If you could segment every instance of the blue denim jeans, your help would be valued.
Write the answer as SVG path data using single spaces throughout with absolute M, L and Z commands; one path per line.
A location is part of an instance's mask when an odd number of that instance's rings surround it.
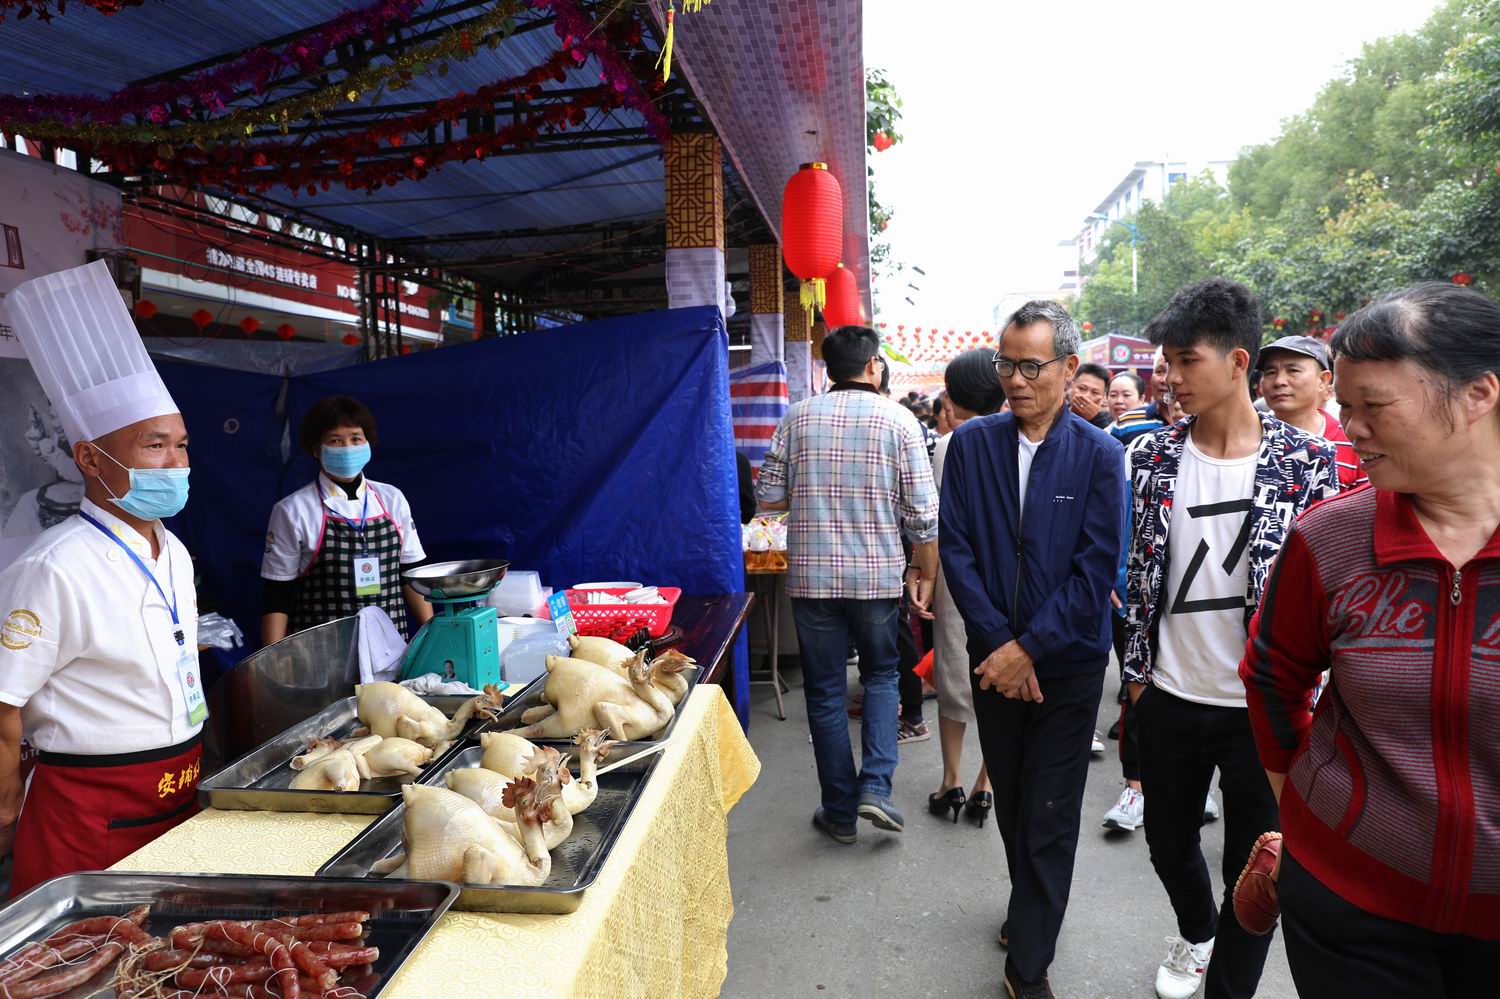
M 821 801 L 829 821 L 853 825 L 860 793 L 890 796 L 897 757 L 898 697 L 897 600 L 813 599 L 791 599 L 802 663 L 805 697 L 821 791 Z M 860 678 L 864 689 L 861 768 L 856 774 L 846 712 L 848 643 L 851 637 L 858 652 Z

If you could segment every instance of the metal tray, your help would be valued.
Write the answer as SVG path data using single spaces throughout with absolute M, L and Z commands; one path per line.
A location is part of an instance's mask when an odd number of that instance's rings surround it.
M 560 914 L 576 911 L 606 862 L 619 835 L 660 758 L 659 752 L 601 776 L 598 797 L 586 811 L 574 816 L 574 829 L 567 840 L 552 850 L 552 870 L 543 886 L 515 886 L 463 885 L 453 907 L 460 911 Z M 377 884 L 389 880 L 370 873 L 373 865 L 403 850 L 404 803 L 376 821 L 318 870 L 319 877 L 366 878 Z M 483 754 L 481 747 L 470 747 L 423 776 L 421 783 L 443 785 L 445 773 L 455 768 L 478 768 Z
M 367 814 L 382 814 L 400 802 L 400 785 L 414 779 L 408 776 L 376 778 L 362 782 L 359 791 L 345 792 L 293 789 L 289 785 L 296 772 L 289 767 L 292 758 L 304 752 L 311 739 L 322 737 L 347 738 L 358 725 L 356 698 L 351 696 L 338 701 L 280 734 L 199 784 L 200 799 L 206 805 L 222 809 Z M 466 741 L 491 724 L 477 715 L 448 749 L 423 769 L 430 770 L 461 750 Z M 450 716 L 472 696 L 436 695 L 421 698 Z
M 0 911 L 0 952 L 7 957 L 29 942 L 40 940 L 70 922 L 92 916 L 122 914 L 141 904 L 153 906 L 144 929 L 158 936 L 183 923 L 225 918 L 248 919 L 278 915 L 363 909 L 370 912 L 365 941 L 381 951 L 367 978 L 358 981 L 359 991 L 369 999 L 375 999 L 458 896 L 458 887 L 447 882 L 336 880 L 322 878 L 108 872 L 89 872 L 62 876 L 35 887 Z M 63 994 L 64 999 L 114 998 L 112 966 L 92 981 Z
M 496 719 L 486 723 L 480 731 L 496 732 L 513 730 L 526 727 L 520 716 L 529 708 L 542 704 L 546 678 L 544 674 L 535 679 L 508 701 Z M 668 738 L 674 729 L 689 698 L 703 672 L 701 664 L 686 667 L 681 673 L 688 681 L 688 689 L 682 700 L 677 704 L 671 718 L 663 729 L 646 739 L 637 741 L 655 742 Z M 536 744 L 553 746 L 563 749 L 572 744 L 571 740 L 531 739 Z

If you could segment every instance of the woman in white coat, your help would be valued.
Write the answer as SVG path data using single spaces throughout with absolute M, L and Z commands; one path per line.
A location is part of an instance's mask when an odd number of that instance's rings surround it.
M 939 731 L 943 762 L 942 782 L 939 790 L 928 797 L 930 813 L 945 816 L 951 811 L 955 824 L 962 810 L 977 826 L 982 826 L 993 807 L 993 796 L 986 770 L 982 762 L 971 792 L 966 796 L 960 774 L 965 730 L 975 719 L 964 621 L 939 574 L 934 595 L 934 676 L 938 693 Z M 949 432 L 938 440 L 933 459 L 935 480 L 941 490 L 944 460 L 953 429 L 968 420 L 997 413 L 1004 402 L 1004 392 L 994 368 L 992 350 L 978 349 L 965 352 L 952 360 L 945 370 L 946 404 L 944 410 Z
M 394 486 L 369 480 L 362 474 L 377 436 L 375 417 L 356 399 L 341 396 L 321 399 L 305 415 L 298 435 L 301 446 L 321 467 L 313 481 L 280 501 L 273 510 L 268 528 L 262 569 L 263 589 L 262 643 L 268 645 L 298 631 L 357 613 L 367 605 L 382 607 L 402 634 L 407 636 L 432 616 L 431 605 L 402 580 L 401 572 L 425 558 L 405 495 Z

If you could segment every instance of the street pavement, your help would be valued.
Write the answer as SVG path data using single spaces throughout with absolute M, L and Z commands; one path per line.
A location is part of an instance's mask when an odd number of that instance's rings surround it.
M 904 835 L 889 835 L 861 821 L 857 845 L 837 845 L 809 824 L 819 795 L 799 675 L 794 666 L 783 673 L 791 682 L 786 721 L 778 721 L 769 685 L 752 687 L 751 741 L 764 767 L 758 781 L 729 816 L 729 853 L 735 912 L 728 936 L 728 975 L 722 994 L 727 999 L 780 999 L 784 997 L 991 997 L 999 995 L 1004 953 L 995 942 L 1008 892 L 1002 844 L 993 819 L 982 829 L 933 817 L 926 811 L 926 795 L 936 789 L 942 775 L 935 700 L 924 705 L 932 740 L 902 747 L 893 797 L 907 819 Z M 1090 762 L 1071 900 L 1050 977 L 1058 999 L 1155 999 L 1154 974 L 1176 927 L 1165 894 L 1149 864 L 1143 830 L 1130 834 L 1106 831 L 1099 823 L 1123 787 L 1115 742 L 1106 739 L 1107 752 Z M 1262 999 L 1295 999 L 1280 936 L 1274 939 L 1258 994 Z M 1218 890 L 1223 821 L 1203 827 L 1204 850 Z M 1097 726 L 1102 734 L 1117 715 L 1116 684 L 1107 680 Z M 968 732 L 963 773 L 970 782 L 979 764 L 977 737 Z M 851 737 L 858 752 L 859 725 L 851 722 Z

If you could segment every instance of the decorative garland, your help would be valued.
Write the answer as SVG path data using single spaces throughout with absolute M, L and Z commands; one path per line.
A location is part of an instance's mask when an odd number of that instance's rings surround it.
M 446 62 L 466 60 L 478 53 L 475 40 L 502 28 L 514 15 L 526 9 L 525 0 L 510 0 L 477 20 L 453 30 L 433 42 L 399 54 L 389 63 L 364 67 L 327 86 L 278 101 L 250 108 L 237 108 L 219 117 L 177 126 L 152 128 L 126 125 L 71 124 L 56 120 L 34 123 L 16 130 L 29 137 L 61 139 L 92 145 L 117 145 L 129 142 L 208 145 L 231 137 L 250 136 L 257 126 L 277 126 L 285 135 L 293 122 L 310 117 L 318 117 L 341 102 L 356 103 L 364 95 L 383 87 L 397 91 L 417 75 L 435 67 L 446 73 Z
M 624 100 L 624 104 L 643 115 L 648 133 L 663 143 L 671 131 L 664 115 L 657 108 L 651 95 L 643 87 L 640 80 L 654 77 L 654 72 L 641 74 L 616 52 L 607 39 L 603 37 L 597 25 L 582 11 L 574 0 L 529 0 L 531 6 L 540 9 L 551 9 L 555 17 L 555 30 L 566 46 L 575 46 L 594 56 L 601 64 L 600 81 L 613 86 Z M 640 23 L 632 19 L 630 35 L 624 40 L 631 46 L 639 45 L 641 38 Z
M 100 125 L 119 124 L 136 117 L 160 125 L 172 119 L 188 120 L 195 111 L 221 112 L 234 95 L 248 85 L 261 94 L 273 79 L 286 71 L 313 72 L 334 48 L 356 38 L 371 37 L 380 44 L 391 27 L 406 22 L 425 0 L 373 0 L 365 6 L 342 14 L 324 26 L 274 51 L 263 47 L 250 50 L 232 62 L 212 70 L 147 85 L 127 87 L 103 97 L 78 94 L 0 96 L 0 124 L 21 133 L 41 135 L 36 126 L 53 120 L 72 127 L 88 121 Z M 86 0 L 100 9 L 126 2 L 139 3 L 143 0 Z M 17 3 L 36 5 L 42 0 L 0 0 L 0 6 Z
M 472 94 L 462 92 L 409 115 L 382 120 L 361 131 L 327 136 L 312 142 L 272 140 L 176 145 L 133 141 L 99 144 L 89 154 L 107 161 L 122 173 L 156 172 L 188 185 L 217 187 L 241 194 L 285 185 L 297 195 L 328 191 L 336 183 L 350 190 L 372 191 L 410 179 L 420 179 L 447 162 L 476 159 L 585 123 L 591 109 L 610 110 L 629 104 L 634 72 L 650 73 L 644 52 L 633 53 L 633 63 L 617 55 L 612 65 L 626 79 L 600 74 L 606 81 L 565 101 L 538 108 L 494 133 L 441 143 L 413 144 L 407 155 L 389 155 L 379 162 L 360 161 L 371 154 L 404 147 L 411 136 L 426 136 L 432 129 L 477 111 L 490 110 L 497 99 L 509 95 L 537 99 L 545 95 L 542 84 L 551 80 L 564 82 L 568 68 L 584 62 L 590 53 L 564 30 L 565 47 L 523 74 L 482 87 Z M 632 19 L 593 30 L 599 46 L 639 46 L 641 25 Z
M 18 9 L 16 20 L 24 19 L 35 13 L 40 22 L 50 22 L 53 17 L 51 6 L 54 0 L 0 0 L 0 23 L 3 23 L 9 10 Z M 143 5 L 144 0 L 72 0 L 73 3 L 90 7 L 106 15 L 117 14 L 127 7 Z M 65 13 L 69 0 L 55 0 L 57 15 Z

